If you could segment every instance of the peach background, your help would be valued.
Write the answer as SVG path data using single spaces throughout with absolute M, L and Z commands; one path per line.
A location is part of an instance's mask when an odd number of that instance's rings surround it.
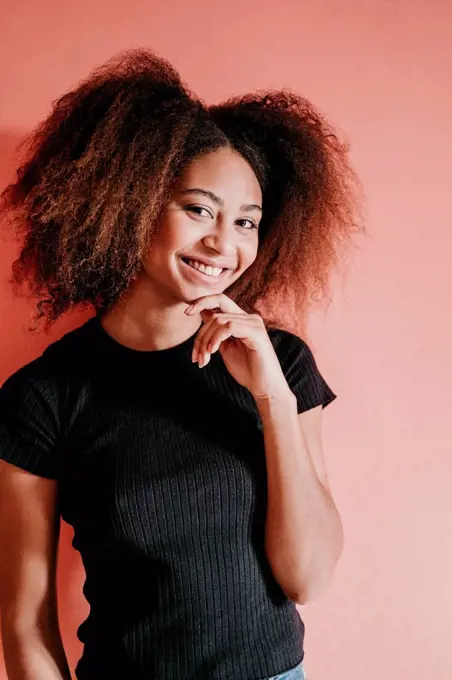
M 332 587 L 320 601 L 301 609 L 307 625 L 306 667 L 311 680 L 405 680 L 412 678 L 452 679 L 452 535 L 450 401 L 452 374 L 451 339 L 450 209 L 452 96 L 450 91 L 452 6 L 448 0 L 324 0 L 320 2 L 244 0 L 182 2 L 92 1 L 14 0 L 1 10 L 0 71 L 0 183 L 5 184 L 13 166 L 13 149 L 22 136 L 48 112 L 50 102 L 120 48 L 150 45 L 174 62 L 191 85 L 210 102 L 254 88 L 289 86 L 311 98 L 351 137 L 354 162 L 367 192 L 369 235 L 353 258 L 345 285 L 338 279 L 333 303 L 327 312 L 313 315 L 310 337 L 323 373 L 340 397 L 325 413 L 325 449 L 333 490 L 345 524 L 346 546 Z M 8 243 L 1 256 L 1 330 L 0 381 L 38 353 L 52 340 L 84 320 L 80 317 L 60 323 L 50 336 L 27 337 L 20 328 L 30 312 L 26 303 L 13 301 L 6 283 L 14 248 Z M 74 630 L 87 611 L 81 595 L 83 576 L 77 554 L 70 548 L 71 532 L 63 531 L 59 581 L 63 635 L 72 666 L 81 652 Z

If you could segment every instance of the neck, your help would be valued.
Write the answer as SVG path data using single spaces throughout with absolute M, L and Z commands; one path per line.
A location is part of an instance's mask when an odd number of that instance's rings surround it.
M 183 302 L 179 300 L 167 301 L 161 301 L 146 280 L 137 280 L 122 298 L 103 314 L 101 323 L 106 332 L 117 341 L 130 348 L 143 351 L 153 351 L 165 349 L 175 346 L 183 342 L 196 333 L 202 322 L 200 315 L 192 316 L 186 316 L 184 312 L 190 303 Z

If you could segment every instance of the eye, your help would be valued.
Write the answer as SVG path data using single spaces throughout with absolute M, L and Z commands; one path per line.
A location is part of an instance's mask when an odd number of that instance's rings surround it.
M 201 217 L 206 216 L 213 218 L 213 216 L 210 210 L 209 210 L 205 207 L 197 205 L 186 205 L 188 206 L 184 206 L 184 211 L 185 210 Z
M 242 224 L 239 224 L 239 226 L 243 226 L 244 228 L 248 230 L 253 229 L 257 229 L 258 225 L 252 220 L 248 218 L 245 218 L 237 220 L 237 223 L 247 223 L 250 225 L 246 227 Z

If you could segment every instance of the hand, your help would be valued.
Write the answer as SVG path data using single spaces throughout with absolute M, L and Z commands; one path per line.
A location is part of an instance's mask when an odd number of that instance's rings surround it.
M 291 393 L 261 316 L 244 312 L 237 304 L 224 294 L 201 297 L 185 310 L 186 315 L 200 314 L 204 322 L 196 337 L 193 349 L 192 362 L 198 361 L 200 369 L 206 366 L 214 352 L 219 351 L 228 371 L 237 382 L 249 390 L 255 399 L 268 399 Z

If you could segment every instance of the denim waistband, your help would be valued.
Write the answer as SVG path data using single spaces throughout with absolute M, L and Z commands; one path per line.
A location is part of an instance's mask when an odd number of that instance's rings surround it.
M 304 670 L 303 664 L 302 662 L 290 670 L 267 679 L 268 680 L 308 680 Z

